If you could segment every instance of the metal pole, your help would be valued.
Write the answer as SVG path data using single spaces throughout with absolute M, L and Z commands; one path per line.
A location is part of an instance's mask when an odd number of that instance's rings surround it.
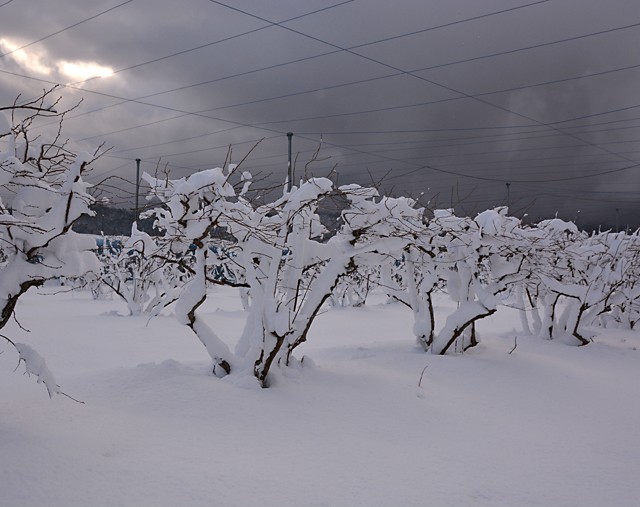
M 293 178 L 292 154 L 292 139 L 293 135 L 292 131 L 287 133 L 288 143 L 288 164 L 287 168 L 288 170 L 288 179 L 287 190 L 290 192 L 292 188 Z
M 139 158 L 135 158 L 136 164 L 136 187 L 135 210 L 135 215 L 134 217 L 135 221 L 138 221 L 139 201 L 140 176 L 140 165 L 141 159 Z
M 506 182 L 507 194 L 507 208 L 511 207 L 510 206 L 510 185 L 512 185 L 508 182 Z

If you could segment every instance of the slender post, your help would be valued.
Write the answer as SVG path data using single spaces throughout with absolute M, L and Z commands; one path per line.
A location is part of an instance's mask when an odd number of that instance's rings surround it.
M 293 135 L 292 131 L 287 133 L 288 143 L 288 163 L 287 167 L 288 171 L 288 179 L 287 190 L 290 192 L 292 188 L 293 176 L 292 153 L 292 139 Z
M 141 159 L 139 158 L 135 158 L 136 164 L 136 186 L 135 209 L 135 214 L 134 218 L 136 222 L 138 220 L 139 204 L 139 200 L 140 178 L 140 165 Z
M 507 208 L 511 207 L 510 206 L 510 182 L 506 182 L 507 196 Z

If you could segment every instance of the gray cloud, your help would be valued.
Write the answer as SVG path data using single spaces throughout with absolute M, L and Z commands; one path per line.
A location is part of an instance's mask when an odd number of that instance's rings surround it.
M 224 162 L 229 144 L 236 162 L 261 138 L 266 138 L 246 161 L 247 168 L 270 175 L 271 181 L 283 180 L 286 164 L 286 131 L 293 131 L 298 171 L 302 170 L 321 140 L 323 161 L 308 166 L 315 175 L 325 175 L 337 164 L 339 183 L 385 177 L 384 186 L 396 192 L 424 193 L 424 203 L 472 212 L 509 201 L 513 211 L 535 219 L 555 214 L 587 224 L 612 224 L 616 217 L 621 225 L 640 226 L 636 195 L 640 185 L 634 165 L 640 148 L 640 119 L 640 68 L 625 68 L 640 64 L 637 48 L 640 42 L 640 19 L 636 0 L 556 0 L 530 5 L 528 0 L 447 1 L 441 2 L 361 0 L 339 4 L 325 0 L 276 2 L 228 1 L 230 8 L 207 0 L 110 2 L 70 0 L 57 3 L 35 0 L 11 3 L 1 8 L 3 51 L 61 32 L 25 48 L 26 58 L 20 61 L 18 52 L 0 58 L 0 100 L 7 104 L 19 93 L 32 97 L 50 82 L 73 83 L 84 79 L 63 74 L 60 61 L 94 63 L 115 69 L 114 76 L 80 82 L 61 91 L 66 105 L 84 99 L 67 121 L 66 133 L 79 149 L 105 142 L 115 148 L 91 176 L 97 181 L 107 174 L 132 179 L 136 156 L 143 159 L 143 169 L 152 170 L 160 159 L 176 177 Z M 297 18 L 280 26 L 267 23 Z M 47 76 L 36 64 L 50 68 Z

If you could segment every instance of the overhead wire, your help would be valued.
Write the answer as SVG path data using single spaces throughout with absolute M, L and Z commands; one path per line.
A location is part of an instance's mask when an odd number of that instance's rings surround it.
M 31 46 L 55 36 L 101 16 L 133 2 L 135 0 L 127 0 L 123 2 L 99 13 L 86 18 L 73 24 L 28 43 L 4 53 L 0 54 L 0 58 L 7 56 Z M 8 2 L 0 6 L 1 7 L 9 3 Z
M 254 127 L 254 125 L 250 125 L 240 124 L 239 127 L 234 127 L 232 128 L 237 128 L 246 126 L 250 126 Z M 549 125 L 539 122 L 540 127 L 541 126 L 547 126 Z M 612 152 L 609 154 L 613 155 L 617 155 L 616 153 Z M 560 131 L 560 135 L 564 135 L 564 133 Z M 341 148 L 343 146 L 337 145 L 336 146 Z M 229 121 L 223 119 L 219 121 Z M 536 2 L 536 4 L 539 3 L 545 3 L 543 2 Z M 158 106 L 156 105 L 150 104 L 152 105 L 156 107 Z M 220 2 L 213 2 L 215 3 L 219 3 L 220 5 Z M 210 118 L 212 119 L 216 119 L 217 121 L 217 118 Z M 469 177 L 466 174 L 465 177 Z M 190 113 L 184 113 L 187 114 L 192 114 Z M 81 90 L 84 91 L 88 91 L 86 90 Z M 596 146 L 597 148 L 597 145 L 593 145 Z M 533 127 L 533 125 L 530 126 Z M 124 2 L 127 3 L 129 2 Z M 565 120 L 568 121 L 570 120 Z M 627 142 L 629 141 L 624 141 Z
M 177 117 L 188 116 L 197 116 L 229 123 L 244 127 L 250 127 L 250 125 L 204 115 L 196 112 L 185 111 L 178 109 L 142 101 L 141 99 L 149 97 L 154 95 L 144 96 L 138 99 L 130 99 L 111 94 L 85 88 L 78 86 L 92 79 L 92 78 L 68 84 L 59 83 L 54 81 L 21 74 L 0 69 L 0 73 L 2 73 L 46 83 L 55 86 L 72 89 L 78 91 L 115 99 L 121 101 L 117 105 L 131 102 L 147 106 L 154 107 L 180 113 Z M 283 21 L 286 22 L 299 19 L 332 9 L 352 2 L 355 0 L 342 0 L 344 1 L 293 17 Z M 90 112 L 67 116 L 67 120 L 70 120 L 96 111 Z M 184 53 L 183 52 L 168 56 L 164 59 Z M 62 32 L 61 31 L 49 35 L 47 38 Z M 34 41 L 28 45 L 34 44 L 40 41 Z M 43 127 L 49 124 L 44 124 L 39 127 Z M 65 30 L 72 28 L 68 26 Z M 262 28 L 269 28 L 269 25 Z M 138 64 L 136 67 L 142 66 Z M 270 129 L 262 129 L 267 131 Z M 126 3 L 134 0 L 129 0 Z M 92 19 L 98 16 L 94 16 Z
M 196 150 L 192 149 L 186 151 L 164 154 L 156 155 L 155 158 L 165 158 L 204 152 L 222 149 L 227 149 L 231 146 L 228 142 L 227 144 L 199 149 Z M 253 143 L 254 144 L 262 140 L 269 140 L 280 137 L 282 136 L 279 135 L 275 136 L 267 137 L 245 141 L 233 143 L 232 142 L 232 146 L 239 146 L 245 144 Z
M 634 27 L 640 26 L 640 22 L 635 24 L 625 25 L 621 27 L 616 27 L 578 36 L 540 44 L 528 46 L 524 48 L 514 49 L 498 53 L 494 53 L 490 55 L 485 55 L 471 59 L 464 59 L 465 62 L 477 59 L 490 57 L 534 48 L 544 46 L 560 43 L 612 32 L 627 29 Z M 373 41 L 358 45 L 351 48 L 363 47 L 394 39 L 396 39 L 432 30 L 466 22 L 507 12 L 515 9 L 505 9 L 507 10 L 497 11 L 483 15 L 465 19 L 450 23 L 407 33 Z M 280 22 L 281 23 L 289 22 L 294 19 L 297 19 L 341 5 L 349 2 L 341 2 L 341 3 L 326 7 L 322 9 Z M 141 126 L 146 126 L 151 124 L 155 124 L 190 115 L 192 113 L 188 112 L 166 119 L 158 120 Z M 231 105 L 200 111 L 198 113 L 210 112 L 216 110 L 232 107 L 236 105 Z M 80 113 L 80 115 L 73 115 L 68 118 L 70 119 L 93 112 L 99 111 L 100 109 L 84 113 Z M 159 58 L 164 59 L 184 53 L 183 51 Z M 217 43 L 218 41 L 187 50 L 189 51 Z M 131 67 L 138 67 L 151 62 L 159 60 L 159 59 L 155 59 Z M 518 9 L 539 3 L 541 2 L 534 2 L 534 4 L 528 4 L 524 6 L 517 6 Z M 91 79 L 76 82 L 76 84 L 84 83 L 94 78 L 89 78 Z M 292 96 L 297 94 L 290 94 L 277 97 L 280 98 L 284 98 L 288 96 Z M 442 65 L 452 65 L 460 62 L 451 62 Z M 274 25 L 268 25 L 260 29 L 273 26 Z M 129 101 L 125 99 L 121 103 L 125 103 Z M 411 72 L 416 72 L 423 69 L 418 69 Z M 103 134 L 103 136 L 112 134 L 111 133 Z M 394 75 L 402 75 L 402 72 Z M 120 132 L 123 130 L 112 132 L 115 133 Z M 326 87 L 323 89 L 328 89 L 332 87 Z M 252 101 L 248 103 L 254 103 L 257 101 Z M 366 81 L 368 80 L 361 80 L 358 82 Z M 165 92 L 175 91 L 175 89 Z M 309 133 L 306 135 L 311 135 L 314 133 Z M 140 98 L 145 98 L 149 96 L 145 96 Z M 300 92 L 303 93 L 310 93 L 308 92 Z M 119 69 L 123 70 L 127 69 Z M 344 85 L 336 85 L 340 86 Z
M 503 130 L 515 128 L 528 128 L 543 129 L 538 125 L 518 125 L 508 126 L 467 127 L 430 129 L 432 128 L 418 129 L 372 131 L 332 132 L 323 132 L 324 135 L 349 134 L 347 135 L 366 134 L 396 134 L 419 133 L 471 131 L 498 130 Z M 633 117 L 594 123 L 590 123 L 579 125 L 567 126 L 566 129 L 583 128 L 632 121 L 640 121 L 640 117 Z M 417 141 L 401 141 L 366 143 L 358 144 L 358 146 L 370 145 L 397 144 L 424 142 L 421 140 Z M 589 115 L 580 117 L 579 119 L 585 119 L 589 117 L 595 117 L 620 111 L 617 109 L 611 111 L 596 113 Z M 577 120 L 573 118 L 549 123 L 555 125 Z M 301 132 L 301 134 L 310 135 L 317 135 L 320 133 L 315 133 Z M 625 108 L 625 110 L 640 107 L 640 105 Z M 499 135 L 514 135 L 512 133 Z M 537 130 L 541 132 L 544 130 Z
M 388 145 L 392 146 L 396 145 L 404 145 L 404 148 L 382 148 L 378 150 L 370 150 L 369 153 L 403 151 L 413 151 L 421 149 L 426 149 L 435 150 L 445 148 L 454 148 L 465 146 L 471 146 L 479 144 L 529 141 L 533 140 L 555 138 L 561 138 L 563 134 L 554 133 L 554 134 L 544 133 L 541 131 L 534 131 L 533 134 L 539 133 L 543 135 L 527 135 L 520 137 L 506 137 L 509 136 L 518 136 L 522 134 L 521 132 L 509 134 L 504 134 L 433 139 L 406 142 L 392 143 L 365 143 L 364 146 L 375 146 L 380 147 Z M 599 134 L 624 130 L 640 129 L 640 124 L 635 126 L 621 127 L 578 132 L 574 134 Z M 574 148 L 584 146 L 574 144 L 565 146 L 550 146 L 529 148 L 530 150 L 539 151 L 568 147 Z M 610 143 L 615 143 L 619 144 L 629 142 L 639 142 L 640 138 L 630 140 L 602 141 L 598 144 L 606 145 Z M 360 147 L 360 144 L 341 144 L 342 147 Z M 504 151 L 492 150 L 492 153 L 500 153 Z M 439 143 L 450 143 L 455 141 L 455 144 L 436 144 Z M 458 153 L 457 156 L 465 156 L 465 153 Z M 612 155 L 607 153 L 602 153 L 602 155 Z M 406 144 L 413 145 L 406 148 Z
M 297 34 L 301 36 L 347 52 L 357 57 L 399 72 L 405 72 L 405 74 L 429 84 L 436 86 L 496 109 L 545 126 L 555 131 L 563 133 L 561 129 L 538 120 L 528 115 L 514 111 L 509 108 L 502 106 L 444 84 L 435 81 L 404 70 L 392 65 L 379 60 L 345 48 L 333 43 L 289 27 L 271 21 L 261 16 L 256 15 L 247 11 L 224 3 L 217 0 L 209 0 L 210 2 L 244 14 L 253 18 L 272 23 L 287 31 Z M 591 143 L 577 136 L 570 133 L 564 132 L 566 136 L 582 142 L 625 159 L 625 157 L 621 156 L 594 143 Z M 637 167 L 638 163 L 629 167 Z M 459 175 L 462 177 L 469 177 L 471 176 Z M 628 162 L 632 162 L 629 158 Z
M 198 50 L 252 34 L 272 27 L 272 25 L 268 24 L 259 28 L 243 32 L 185 50 L 160 57 L 155 58 L 133 65 L 114 70 L 110 73 L 113 75 L 130 70 L 192 52 Z M 118 102 L 89 111 L 73 115 L 68 117 L 69 120 L 84 116 L 93 113 L 102 111 L 131 102 L 139 103 L 139 101 L 161 95 L 194 87 L 199 86 L 204 83 L 199 83 L 164 91 L 140 96 L 133 99 L 114 96 L 112 98 L 118 99 Z M 343 1 L 281 21 L 280 23 L 284 23 L 311 16 L 352 2 L 356 0 L 343 0 Z M 99 78 L 99 75 L 86 79 L 67 84 L 62 86 L 78 90 L 91 92 L 91 90 L 77 87 L 80 85 Z M 241 73 L 236 75 L 218 79 L 222 80 L 244 75 L 246 73 Z M 174 118 L 178 118 L 197 113 L 186 112 Z
M 311 60 L 342 52 L 347 50 L 340 49 L 296 59 L 247 71 L 187 85 L 142 96 L 130 100 L 124 99 L 120 102 L 82 113 L 70 116 L 70 120 L 88 114 L 101 111 L 124 104 L 130 101 L 147 99 L 156 96 L 162 95 L 239 77 L 243 77 L 251 74 Z M 397 39 L 469 22 L 510 12 L 546 2 L 551 0 L 540 0 L 532 3 L 511 8 L 494 11 L 480 15 L 415 31 L 357 45 L 347 49 L 355 49 L 373 45 L 393 39 Z M 113 71 L 116 73 L 142 66 L 216 44 L 227 40 L 227 38 L 183 51 L 150 60 L 128 67 Z M 199 113 L 208 112 L 275 99 L 286 98 L 293 96 L 327 90 L 335 87 L 331 86 L 298 93 L 286 94 L 282 96 L 204 110 Z M 271 22 L 258 30 L 276 26 L 333 8 L 350 2 L 342 2 L 306 14 L 275 23 Z M 339 87 L 363 83 L 395 76 L 403 75 L 404 71 L 395 74 L 360 80 L 354 82 L 336 85 L 335 88 Z M 582 38 L 608 32 L 630 28 L 631 25 L 585 35 L 577 37 Z M 234 38 L 254 33 L 257 29 L 233 36 Z M 73 85 L 83 84 L 94 78 L 73 83 Z M 164 121 L 181 118 L 182 114 Z M 417 69 L 412 72 L 417 72 L 426 69 Z M 552 42 L 545 45 L 555 44 L 559 42 Z M 521 51 L 517 49 L 509 52 Z
M 338 113 L 308 117 L 294 118 L 290 118 L 257 123 L 254 125 L 271 125 L 281 123 L 291 123 L 315 120 L 345 117 L 406 109 L 412 109 L 425 106 L 471 99 L 475 99 L 492 95 L 551 85 L 606 75 L 640 68 L 640 63 L 633 65 L 575 76 L 536 83 L 478 93 L 470 93 L 463 96 L 453 97 L 415 103 L 393 106 L 381 107 L 359 111 Z M 556 123 L 547 123 L 537 122 L 537 125 L 527 125 L 524 127 L 547 127 Z M 308 135 L 323 134 L 321 130 L 320 132 L 305 133 Z M 506 111 L 514 114 L 512 111 Z
M 531 87 L 540 86 L 597 76 L 630 69 L 636 68 L 640 65 L 634 65 L 595 73 L 557 80 L 548 81 L 514 88 L 484 93 L 490 95 L 496 93 L 502 93 Z M 92 136 L 81 140 L 86 140 L 109 135 L 161 123 L 193 114 L 204 113 L 236 106 L 231 105 L 199 111 L 192 113 L 188 112 L 165 119 L 158 120 L 140 125 Z M 426 129 L 394 131 L 373 131 L 351 132 L 324 132 L 325 135 L 349 134 L 398 133 L 455 130 L 472 130 L 470 129 L 460 128 L 462 129 Z M 587 117 L 607 114 L 640 107 L 640 105 L 633 105 L 611 111 L 597 113 L 576 118 L 567 119 L 555 122 L 550 122 L 549 125 L 557 125 L 561 123 L 573 121 L 577 119 L 583 119 Z M 479 129 L 504 128 L 525 128 L 542 127 L 538 124 L 528 125 L 489 127 L 475 127 Z M 335 116 L 347 116 L 353 114 L 362 114 L 370 112 L 379 112 L 385 110 L 395 109 L 393 108 L 378 109 L 352 113 L 341 113 Z M 399 109 L 437 103 L 441 101 L 432 101 L 424 103 L 401 106 L 394 107 Z M 624 28 L 639 26 L 640 24 L 628 25 L 624 27 L 595 32 L 595 34 L 607 33 Z M 297 135 L 316 135 L 321 134 L 321 132 L 302 132 Z M 335 117 L 332 115 L 326 115 L 321 117 L 304 118 L 305 120 Z M 288 121 L 302 121 L 303 119 L 297 120 L 281 120 L 267 123 L 278 123 Z M 454 100 L 461 100 L 465 97 L 458 97 L 450 99 L 444 99 L 443 102 Z M 296 95 L 295 93 L 279 96 L 282 98 Z M 215 131 L 214 133 L 224 132 L 229 129 Z M 590 35 L 584 35 L 579 38 L 584 38 Z M 71 119 L 80 115 L 70 116 Z M 82 116 L 89 113 L 81 113 Z M 232 127 L 232 129 L 243 127 Z M 248 103 L 253 103 L 257 101 L 252 101 Z M 324 87 L 327 89 L 332 87 Z
M 0 69 L 0 73 L 48 84 L 54 86 L 59 86 L 73 89 L 105 97 L 121 99 L 122 98 L 115 95 L 104 92 L 79 88 L 74 86 L 64 85 L 55 81 L 36 77 Z M 127 102 L 132 102 L 140 105 L 153 107 L 165 110 L 208 119 L 233 124 L 238 126 L 254 128 L 251 124 L 220 118 L 212 117 L 192 112 L 185 111 L 177 108 L 150 103 L 132 99 Z M 266 131 L 283 133 L 282 131 L 265 127 L 254 127 Z
M 401 163 L 407 165 L 415 167 L 407 173 L 388 176 L 385 180 L 391 180 L 428 169 L 444 174 L 481 181 L 505 182 L 504 178 L 494 178 L 444 169 L 430 164 L 421 164 L 380 154 L 370 154 L 367 152 L 353 148 L 349 148 L 350 150 L 364 154 L 373 156 L 391 162 Z M 543 180 L 546 182 L 551 182 L 572 181 L 616 173 L 632 169 L 640 166 L 640 164 L 630 159 L 626 160 L 632 164 L 622 168 L 604 171 L 594 174 L 578 176 L 549 179 Z M 516 183 L 525 182 L 538 183 L 542 180 L 537 179 L 533 180 L 519 180 L 513 179 L 512 182 Z M 342 146 L 324 141 L 324 143 L 330 146 L 343 148 Z M 610 153 L 616 155 L 615 153 Z
M 465 131 L 523 128 L 540 129 L 530 133 L 542 132 L 546 130 L 542 125 L 525 125 L 501 126 L 431 129 L 415 129 L 368 131 L 336 132 L 297 132 L 298 136 L 347 134 L 351 135 L 362 134 L 400 134 L 436 132 Z M 557 125 L 583 119 L 606 115 L 638 108 L 640 104 L 566 119 L 548 123 L 552 125 Z M 434 140 L 407 141 L 399 142 L 397 144 L 451 141 L 464 141 L 476 139 L 485 139 L 502 137 L 522 134 L 516 131 L 516 133 L 498 134 L 472 137 L 454 138 Z M 164 122 L 166 120 L 162 119 L 101 134 L 94 135 L 77 140 L 84 141 L 97 138 L 103 138 L 109 135 L 130 131 Z M 245 127 L 241 125 L 217 130 L 189 138 L 177 139 L 161 143 L 155 145 L 184 141 L 199 137 L 205 137 Z M 582 128 L 588 128 L 594 126 L 629 121 L 636 120 L 640 118 L 630 118 L 598 123 L 565 127 L 565 129 Z M 509 140 L 517 141 L 546 137 L 559 137 L 565 134 L 559 133 L 541 135 Z M 383 143 L 378 142 L 356 145 L 343 143 L 342 147 L 389 144 L 396 144 L 387 142 Z M 462 144 L 439 147 L 445 147 L 478 144 L 480 143 L 466 143 Z M 144 148 L 149 146 L 129 148 L 127 151 Z M 179 114 L 180 117 L 187 116 L 192 113 Z M 597 131 L 587 131 L 581 133 L 589 133 Z M 259 125 L 253 124 L 254 128 Z

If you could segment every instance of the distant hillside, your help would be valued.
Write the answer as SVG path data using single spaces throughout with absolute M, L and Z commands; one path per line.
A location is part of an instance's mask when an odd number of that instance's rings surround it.
M 131 227 L 134 220 L 134 210 L 99 205 L 92 207 L 96 214 L 94 217 L 82 216 L 79 220 L 75 222 L 73 229 L 79 233 L 114 236 L 129 236 L 131 232 Z M 340 213 L 335 205 L 326 209 L 318 210 L 322 223 L 334 234 L 338 222 L 338 218 Z M 150 218 L 138 222 L 138 228 L 152 235 L 157 235 L 159 231 L 152 229 L 154 219 Z M 227 234 L 220 230 L 214 230 L 212 236 L 226 239 L 230 239 Z
M 87 216 L 83 216 L 75 223 L 73 228 L 76 232 L 89 234 L 122 235 L 130 235 L 131 231 L 131 227 L 134 220 L 134 211 L 132 210 L 105 206 L 95 206 L 91 209 L 95 210 L 96 215 L 92 217 Z M 158 234 L 152 229 L 153 219 L 146 219 L 138 222 L 138 228 L 150 234 Z

